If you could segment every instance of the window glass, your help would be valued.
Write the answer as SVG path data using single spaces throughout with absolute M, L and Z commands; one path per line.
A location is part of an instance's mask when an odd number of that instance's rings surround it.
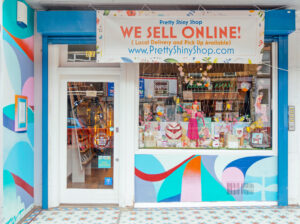
M 272 103 L 271 44 L 264 47 L 263 65 L 243 64 L 223 64 L 203 63 L 177 64 L 159 63 L 152 64 L 148 63 L 140 64 L 139 95 L 139 147 L 149 149 L 163 148 L 196 149 L 234 149 L 238 150 L 253 149 L 272 149 L 272 121 L 271 110 Z
M 68 45 L 68 62 L 92 62 L 96 61 L 96 46 L 94 45 Z
M 114 83 L 102 82 L 68 82 L 67 85 L 68 92 L 67 105 L 67 163 L 67 173 L 66 171 L 67 188 L 94 189 L 113 189 L 114 167 L 114 98 L 113 89 L 114 91 Z

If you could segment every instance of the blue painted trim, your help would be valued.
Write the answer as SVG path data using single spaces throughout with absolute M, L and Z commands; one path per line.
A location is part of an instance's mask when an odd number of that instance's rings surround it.
M 295 10 L 269 10 L 271 11 L 266 11 L 265 16 L 265 35 L 287 35 L 295 31 L 296 26 L 295 15 Z
M 37 28 L 38 32 L 44 35 L 53 36 L 96 36 L 96 11 L 37 11 Z M 295 30 L 295 10 L 271 10 L 265 12 L 265 34 L 270 36 L 275 35 L 287 35 Z
M 278 205 L 283 206 L 288 206 L 288 70 L 288 36 L 279 36 L 278 41 L 278 67 L 282 69 L 278 69 Z
M 42 131 L 42 188 L 42 209 L 48 209 L 48 187 L 49 189 L 48 180 L 48 44 L 96 44 L 96 37 L 53 37 L 43 36 L 42 43 Z
M 264 40 L 266 44 L 267 43 L 277 42 L 278 38 L 277 38 L 273 36 L 265 36 Z
M 38 31 L 44 35 L 53 36 L 96 36 L 96 11 L 37 11 L 37 21 Z
M 42 131 L 42 184 L 42 208 L 44 209 L 48 209 L 48 40 L 47 36 L 43 36 L 42 41 Z

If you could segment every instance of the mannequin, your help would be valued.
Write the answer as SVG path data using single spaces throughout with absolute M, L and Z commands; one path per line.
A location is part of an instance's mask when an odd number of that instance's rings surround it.
M 188 131 L 187 135 L 190 140 L 195 141 L 196 141 L 196 147 L 200 146 L 199 145 L 199 139 L 198 128 L 197 117 L 201 117 L 202 120 L 205 127 L 205 125 L 204 118 L 202 112 L 198 112 L 199 108 L 199 107 L 196 100 L 192 105 L 192 109 L 187 109 L 183 107 L 179 104 L 179 106 L 189 114 L 191 115 L 188 125 Z

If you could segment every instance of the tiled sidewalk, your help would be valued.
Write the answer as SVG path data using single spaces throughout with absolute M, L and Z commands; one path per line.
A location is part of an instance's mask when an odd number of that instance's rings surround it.
M 279 207 L 223 207 L 201 208 L 159 208 L 155 209 L 151 208 L 145 209 L 122 209 L 109 207 L 109 208 L 100 207 L 96 208 L 68 208 L 63 207 L 46 210 L 37 210 L 22 223 L 29 224 L 57 223 L 74 224 L 129 224 L 211 224 L 300 224 L 300 207 L 287 207 L 283 208 Z

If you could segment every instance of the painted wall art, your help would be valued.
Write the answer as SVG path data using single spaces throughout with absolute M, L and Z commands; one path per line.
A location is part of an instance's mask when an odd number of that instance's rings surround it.
M 15 98 L 15 131 L 21 132 L 22 131 L 27 131 L 28 117 L 28 97 L 26 96 L 22 96 L 16 95 Z
M 249 156 L 205 155 L 191 155 L 193 156 L 159 154 L 155 155 L 147 154 L 137 154 L 135 157 L 135 202 L 204 202 L 227 201 L 277 201 L 277 157 L 271 156 Z
M 17 23 L 17 0 L 5 0 L 1 2 L 3 13 L 3 22 L 1 30 L 3 60 L 2 65 L 3 65 L 2 72 L 5 89 L 1 90 L 4 96 L 3 101 L 3 128 L 3 140 L 2 144 L 3 148 L 3 184 L 4 208 L 3 206 L 4 223 L 9 224 L 16 223 L 30 210 L 33 205 L 34 199 L 34 63 L 34 10 L 27 4 L 27 27 L 20 27 Z M 18 98 L 19 105 L 16 105 L 16 95 L 23 96 Z M 15 115 L 18 114 L 17 121 Z

